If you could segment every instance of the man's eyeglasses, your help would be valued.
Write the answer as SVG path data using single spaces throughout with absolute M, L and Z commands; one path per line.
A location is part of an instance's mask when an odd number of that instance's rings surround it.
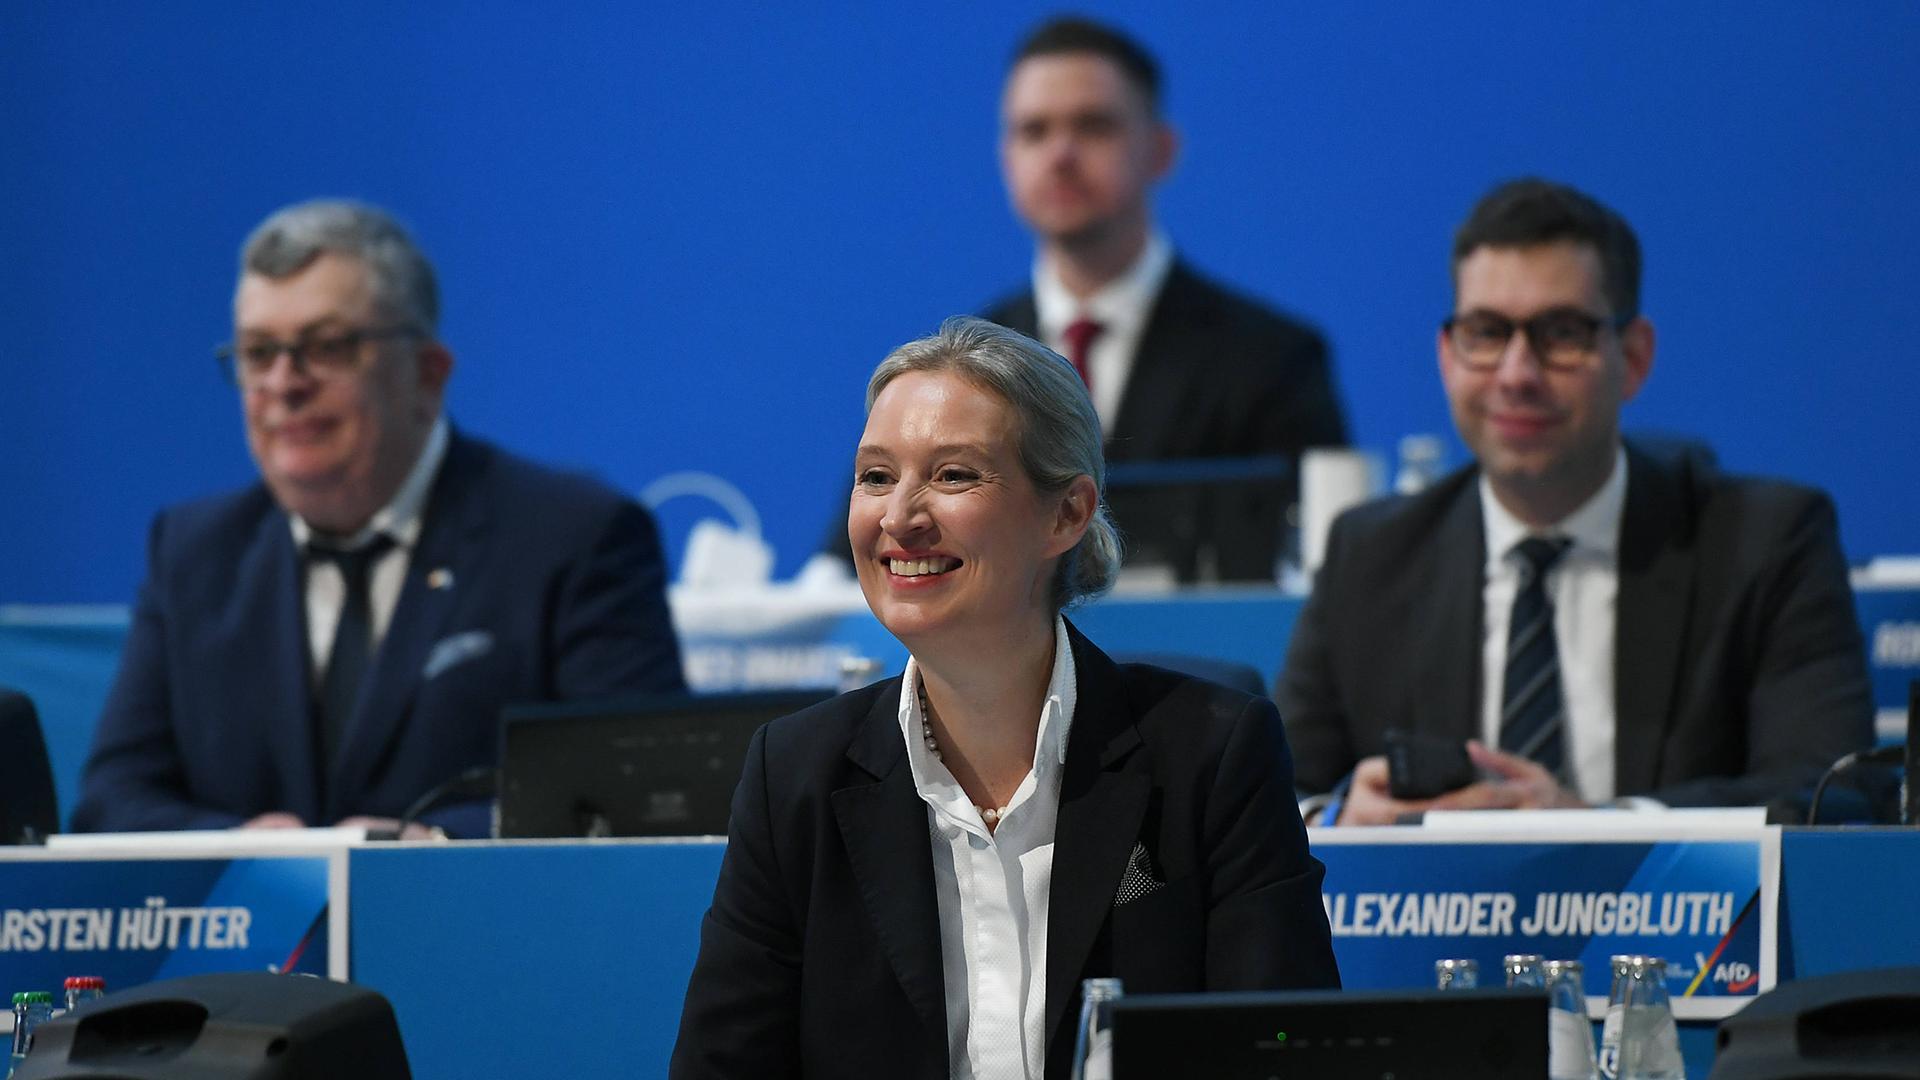
M 226 376 L 236 384 L 247 385 L 260 381 L 270 371 L 283 352 L 289 356 L 295 371 L 322 379 L 338 376 L 358 367 L 365 342 L 421 335 L 418 327 L 404 326 L 326 332 L 294 342 L 260 339 L 231 343 L 217 348 L 215 356 Z
M 1441 325 L 1463 367 L 1482 372 L 1498 367 L 1516 330 L 1524 334 L 1530 351 L 1549 369 L 1568 371 L 1586 369 L 1595 357 L 1602 327 L 1617 331 L 1631 322 L 1632 316 L 1601 317 L 1573 308 L 1554 308 L 1518 322 L 1488 311 L 1449 316 Z

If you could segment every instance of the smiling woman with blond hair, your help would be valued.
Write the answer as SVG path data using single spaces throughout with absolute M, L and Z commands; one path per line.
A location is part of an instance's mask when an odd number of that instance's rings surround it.
M 1068 363 L 1029 338 L 978 319 L 958 318 L 887 356 L 868 382 L 866 427 L 855 455 L 848 525 L 859 581 L 876 618 L 911 651 L 904 674 L 771 723 L 756 736 L 735 798 L 729 843 L 684 1008 L 672 1077 L 1065 1077 L 1082 979 L 1115 975 L 1130 993 L 1335 986 L 1338 980 L 1319 894 L 1323 868 L 1310 854 L 1293 798 L 1291 760 L 1271 702 L 1148 665 L 1117 665 L 1071 626 L 1061 612 L 1109 586 L 1120 552 L 1102 505 L 1101 429 L 1085 390 Z

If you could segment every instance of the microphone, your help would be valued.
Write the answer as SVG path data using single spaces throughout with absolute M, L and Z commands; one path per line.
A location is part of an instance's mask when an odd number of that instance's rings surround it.
M 1916 776 L 1920 774 L 1920 679 L 1910 680 L 1907 736 L 1904 759 L 1905 772 L 1901 786 L 1902 799 L 1901 821 L 1906 827 L 1920 825 L 1920 784 L 1916 784 Z
M 1905 745 L 1886 746 L 1867 751 L 1858 751 L 1847 754 L 1836 761 L 1822 776 L 1814 788 L 1804 823 L 1810 826 L 1816 824 L 1824 792 L 1832 780 L 1860 765 L 1877 764 L 1898 764 L 1904 760 L 1911 763 L 1913 759 L 1914 740 L 1910 739 Z M 1920 680 L 1914 686 L 1920 689 Z
M 416 823 L 420 816 L 446 802 L 455 799 L 472 799 L 498 796 L 499 769 L 488 766 L 478 766 L 467 769 L 430 789 L 414 801 L 401 815 L 396 833 L 403 836 L 407 826 Z

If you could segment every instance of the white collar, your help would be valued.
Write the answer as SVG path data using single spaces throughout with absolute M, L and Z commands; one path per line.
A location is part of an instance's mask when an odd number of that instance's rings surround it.
M 1033 758 L 1035 775 L 1064 766 L 1070 730 L 1077 702 L 1077 676 L 1064 616 L 1055 615 L 1055 653 L 1047 691 L 1041 710 Z M 910 655 L 902 677 L 898 718 L 915 784 L 923 796 L 944 801 L 949 794 L 940 789 L 950 784 L 953 797 L 966 804 L 968 798 L 924 742 L 920 705 L 918 662 Z
M 427 497 L 447 450 L 449 439 L 448 425 L 444 415 L 437 417 L 419 456 L 393 498 L 372 516 L 367 525 L 339 545 L 342 549 L 351 551 L 363 546 L 377 534 L 389 536 L 400 548 L 412 548 L 422 529 Z M 297 515 L 289 514 L 295 547 L 304 549 L 314 535 L 313 527 Z
M 1600 489 L 1558 523 L 1543 529 L 1536 529 L 1521 521 L 1499 502 L 1483 470 L 1479 480 L 1479 490 L 1486 544 L 1486 565 L 1489 574 L 1493 573 L 1520 541 L 1534 535 L 1563 536 L 1573 541 L 1568 553 L 1612 559 L 1616 554 L 1628 478 L 1624 448 L 1617 447 L 1611 473 Z
M 1116 337 L 1144 325 L 1171 267 L 1173 252 L 1167 236 L 1156 227 L 1150 231 L 1145 246 L 1131 266 L 1084 301 L 1074 296 L 1063 284 L 1052 261 L 1042 252 L 1036 256 L 1032 271 L 1032 287 L 1035 300 L 1037 329 L 1042 340 L 1057 341 L 1069 324 L 1084 316 L 1104 325 L 1107 336 Z

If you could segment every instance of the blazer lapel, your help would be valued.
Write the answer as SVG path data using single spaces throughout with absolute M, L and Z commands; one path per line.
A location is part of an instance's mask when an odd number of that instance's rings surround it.
M 1073 1000 L 1094 944 L 1111 913 L 1114 898 L 1141 827 L 1152 787 L 1148 776 L 1121 771 L 1120 766 L 1140 742 L 1133 716 L 1121 691 L 1123 677 L 1115 664 L 1069 624 L 1077 677 L 1077 696 L 1059 805 L 1049 903 L 1045 1027 L 1050 1039 L 1059 1038 L 1068 1003 Z
M 235 625 L 243 629 L 231 637 L 230 670 L 252 674 L 232 680 L 232 714 L 247 719 L 246 727 L 264 723 L 278 777 L 279 807 L 318 825 L 320 766 L 318 759 L 304 576 L 300 555 L 295 551 L 287 515 L 275 506 L 262 517 L 238 571 L 235 589 L 241 611 Z
M 485 567 L 488 500 L 474 494 L 485 465 L 474 446 L 454 434 L 430 497 L 419 539 L 410 558 L 398 601 L 366 681 L 362 687 L 349 729 L 331 769 L 332 782 L 327 785 L 328 806 L 332 819 L 366 810 L 358 801 L 384 765 L 386 754 L 408 715 L 430 647 L 437 640 L 457 602 L 462 581 L 473 581 Z
M 883 949 L 905 995 L 926 1026 L 925 1034 L 938 1049 L 941 1075 L 948 1071 L 944 984 L 938 905 L 934 890 L 930 829 L 925 805 L 916 791 L 898 725 L 899 681 L 895 680 L 893 693 L 880 693 L 846 754 L 854 764 L 875 778 L 875 782 L 840 788 L 830 797 L 854 877 Z
M 1429 548 L 1430 580 L 1414 585 L 1429 592 L 1431 599 L 1414 607 L 1433 613 L 1424 632 L 1434 637 L 1416 653 L 1433 666 L 1418 673 L 1410 724 L 1434 734 L 1463 739 L 1480 738 L 1480 688 L 1482 659 L 1484 572 L 1486 547 L 1476 471 L 1470 470 L 1463 475 L 1462 486 L 1439 521 Z
M 1131 460 L 1162 455 L 1170 441 L 1163 433 L 1168 425 L 1198 422 L 1182 404 L 1190 397 L 1194 384 L 1192 367 L 1206 352 L 1201 330 L 1196 329 L 1195 307 L 1198 302 L 1195 280 L 1183 263 L 1175 260 L 1154 304 L 1138 346 L 1110 437 L 1109 456 L 1111 460 Z
M 1628 483 L 1618 551 L 1618 591 L 1616 604 L 1614 681 L 1616 792 L 1631 793 L 1652 789 L 1657 778 L 1690 609 L 1690 597 L 1695 561 L 1683 476 L 1669 471 L 1630 446 L 1627 451 Z
M 993 313 L 995 320 L 1004 326 L 1038 340 L 1037 301 L 1030 290 L 1025 295 L 1010 302 L 1002 309 Z

